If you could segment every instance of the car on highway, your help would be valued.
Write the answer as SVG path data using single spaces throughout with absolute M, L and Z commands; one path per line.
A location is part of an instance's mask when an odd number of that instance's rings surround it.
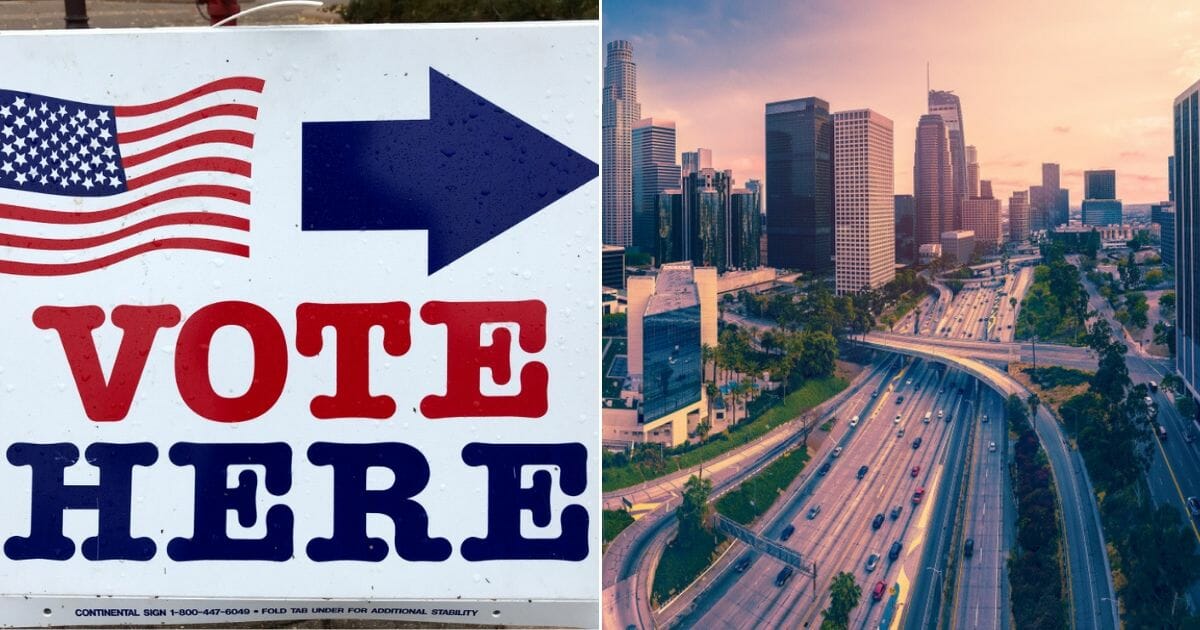
M 825 476 L 829 471 L 831 466 L 830 462 L 825 462 L 820 467 L 817 472 L 818 476 Z
M 987 414 L 983 414 L 982 418 L 982 422 L 985 423 L 989 422 L 988 421 L 988 416 Z
M 911 477 L 916 478 L 919 474 L 921 469 L 921 465 L 916 465 L 911 468 L 910 475 Z
M 904 437 L 905 433 L 905 429 L 906 428 L 902 427 L 897 431 L 897 437 L 900 438 Z
M 880 558 L 878 554 L 871 554 L 868 558 L 865 564 L 864 568 L 867 573 L 873 572 L 878 565 L 879 559 Z
M 814 505 L 809 511 L 807 515 L 807 520 L 814 520 L 821 510 L 821 505 Z
M 857 479 L 861 480 L 865 477 L 869 470 L 867 465 L 862 465 L 858 470 L 856 474 Z
M 891 561 L 897 560 L 902 550 L 902 543 L 899 539 L 893 543 L 893 544 L 889 550 L 888 556 Z
M 872 597 L 873 601 L 881 601 L 886 591 L 886 584 L 882 581 L 878 581 L 875 585 L 872 591 Z
M 992 442 L 989 442 L 989 452 L 996 452 L 997 449 L 996 444 L 993 440 Z
M 745 557 L 738 561 L 734 566 L 734 570 L 738 573 L 743 573 L 748 569 L 751 564 L 751 558 Z
M 780 541 L 786 541 L 791 537 L 795 531 L 795 525 L 790 524 L 780 533 Z
M 912 447 L 914 450 L 920 448 L 921 445 L 923 441 L 923 437 L 917 437 L 912 443 Z
M 927 411 L 922 420 L 922 423 L 927 424 L 929 424 L 931 420 L 931 412 Z
M 1192 517 L 1200 517 L 1200 498 L 1194 497 L 1188 497 L 1186 502 L 1190 513 Z
M 872 519 L 872 530 L 878 530 L 883 524 L 885 520 L 884 514 L 879 513 Z
M 776 577 L 775 584 L 778 588 L 784 586 L 791 578 L 794 573 L 794 569 L 790 566 L 785 566 Z
M 875 390 L 877 391 L 873 391 L 871 395 L 872 398 L 877 398 L 879 394 L 879 391 Z
M 856 415 L 850 420 L 849 425 L 852 429 L 858 426 L 859 421 L 860 417 Z
M 902 396 L 898 396 L 896 400 L 896 404 L 902 404 L 904 400 L 904 396 L 900 395 Z
M 938 418 L 943 418 L 944 416 L 944 411 L 941 409 L 939 409 L 937 414 Z
M 1162 425 L 1157 425 L 1157 433 L 1160 440 L 1167 440 L 1167 433 L 1166 428 Z
M 913 379 L 909 378 L 906 380 L 906 384 L 908 385 L 912 385 L 912 380 Z
M 831 454 L 834 458 L 841 456 L 840 455 L 843 451 L 843 447 L 839 446 L 838 446 L 833 449 L 833 450 Z
M 924 496 L 925 491 L 924 486 L 916 488 L 918 489 L 913 493 L 911 501 L 915 505 L 919 504 Z
M 974 542 L 972 538 L 967 538 L 964 544 L 964 557 L 969 558 L 973 555 Z
M 900 423 L 902 418 L 901 414 L 897 414 L 894 419 L 894 424 L 898 424 Z
M 897 520 L 902 513 L 902 506 L 896 505 L 890 512 L 890 516 L 891 520 Z

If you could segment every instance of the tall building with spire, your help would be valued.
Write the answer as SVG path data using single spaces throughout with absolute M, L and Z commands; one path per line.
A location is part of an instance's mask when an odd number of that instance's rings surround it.
M 835 271 L 835 285 L 838 295 L 881 287 L 895 277 L 894 167 L 893 121 L 871 109 L 862 109 L 834 113 Z
M 642 252 L 654 254 L 657 246 L 658 234 L 658 195 L 667 190 L 680 188 L 681 183 L 680 166 L 675 163 L 676 147 L 676 130 L 674 121 L 651 118 L 646 118 L 635 124 L 632 133 L 632 244 Z
M 954 201 L 953 174 L 947 123 L 941 115 L 927 114 L 920 117 L 916 133 L 916 145 L 914 159 L 914 195 L 916 203 L 916 245 L 939 244 L 942 232 L 954 230 Z
M 629 41 L 617 40 L 608 43 L 602 97 L 602 243 L 626 247 L 632 245 L 633 238 L 632 141 L 632 130 L 637 121 L 641 119 L 640 104 L 637 100 L 637 79 L 632 47 Z
M 765 104 L 765 156 L 767 229 L 769 261 L 773 267 L 821 272 L 830 270 L 833 264 L 834 182 L 834 122 L 827 102 L 814 96 Z
M 954 212 L 951 225 L 943 225 L 943 230 L 947 231 L 959 228 L 959 218 L 962 202 L 970 195 L 968 165 L 966 148 L 963 115 L 959 97 L 950 91 L 930 90 L 928 94 L 928 103 L 929 113 L 940 116 L 946 123 L 952 169 L 953 189 L 952 187 Z

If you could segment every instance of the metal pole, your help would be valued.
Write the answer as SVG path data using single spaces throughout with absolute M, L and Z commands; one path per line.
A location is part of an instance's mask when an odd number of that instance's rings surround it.
M 68 29 L 84 29 L 89 28 L 89 21 L 86 6 L 86 0 L 65 0 L 65 27 Z

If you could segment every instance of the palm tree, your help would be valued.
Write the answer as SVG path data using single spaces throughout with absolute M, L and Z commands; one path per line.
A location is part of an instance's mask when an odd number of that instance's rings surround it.
M 708 420 L 711 426 L 714 417 L 713 412 L 713 407 L 716 399 L 719 394 L 719 389 L 714 381 L 708 381 L 705 386 L 705 391 L 707 396 Z

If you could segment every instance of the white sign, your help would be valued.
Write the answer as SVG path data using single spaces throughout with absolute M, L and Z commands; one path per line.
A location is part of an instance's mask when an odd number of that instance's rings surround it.
M 306 618 L 370 618 L 492 624 L 595 626 L 599 585 L 598 428 L 598 22 L 481 26 L 183 29 L 0 34 L 0 284 L 4 339 L 0 347 L 0 544 L 0 621 L 13 625 L 189 623 Z

